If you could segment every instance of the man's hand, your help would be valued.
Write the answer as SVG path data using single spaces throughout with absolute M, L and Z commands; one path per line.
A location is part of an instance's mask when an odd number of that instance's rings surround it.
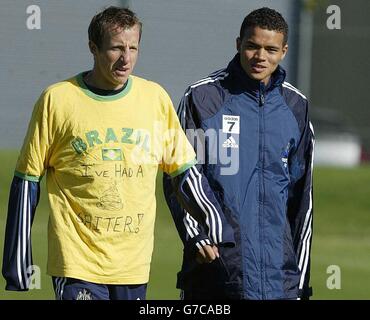
M 217 246 L 214 245 L 210 246 L 211 245 L 206 245 L 199 249 L 199 250 L 196 255 L 196 261 L 200 264 L 206 263 L 210 263 L 216 259 L 217 258 L 219 258 L 219 255 Z

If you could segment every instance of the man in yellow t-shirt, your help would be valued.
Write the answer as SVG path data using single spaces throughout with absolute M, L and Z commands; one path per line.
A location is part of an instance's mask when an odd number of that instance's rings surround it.
M 32 259 L 30 235 L 32 223 L 39 197 L 39 180 L 46 173 L 48 195 L 51 209 L 48 227 L 48 274 L 52 276 L 57 299 L 145 299 L 146 285 L 148 281 L 153 245 L 155 213 L 156 209 L 155 184 L 158 167 L 171 176 L 181 202 L 193 217 L 204 226 L 207 235 L 193 243 L 205 260 L 211 261 L 217 258 L 217 253 L 212 244 L 233 243 L 233 236 L 220 208 L 211 191 L 207 190 L 208 196 L 198 195 L 208 184 L 195 166 L 195 153 L 181 128 L 171 101 L 165 90 L 156 83 L 131 75 L 137 59 L 141 34 L 141 23 L 135 14 L 128 9 L 109 7 L 94 17 L 89 27 L 89 48 L 94 57 L 94 66 L 91 71 L 83 72 L 72 78 L 52 85 L 43 92 L 35 106 L 24 143 L 18 160 L 10 194 L 3 263 L 3 274 L 7 282 L 6 290 L 28 290 L 32 266 Z M 219 217 L 216 224 L 208 224 L 212 215 Z M 194 171 L 198 178 L 190 178 L 190 170 Z M 222 231 L 212 238 L 213 230 Z M 202 205 L 206 200 L 214 206 Z

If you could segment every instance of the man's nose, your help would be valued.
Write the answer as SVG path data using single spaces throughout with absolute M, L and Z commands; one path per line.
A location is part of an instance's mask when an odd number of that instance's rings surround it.
M 266 52 L 264 48 L 258 48 L 260 49 L 256 50 L 255 54 L 255 58 L 259 59 L 260 60 L 265 60 L 265 56 Z
M 121 51 L 121 58 L 120 56 L 121 60 L 123 60 L 126 64 L 129 61 L 130 57 L 130 51 L 128 47 L 125 47 L 124 50 Z

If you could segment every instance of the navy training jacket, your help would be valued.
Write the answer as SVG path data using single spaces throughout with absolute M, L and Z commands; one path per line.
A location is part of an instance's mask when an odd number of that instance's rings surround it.
M 167 202 L 184 245 L 182 270 L 178 274 L 177 287 L 204 297 L 209 293 L 219 292 L 219 296 L 237 299 L 285 299 L 308 298 L 312 293 L 309 287 L 313 205 L 312 177 L 314 134 L 308 115 L 308 104 L 305 95 L 285 81 L 285 71 L 279 66 L 273 74 L 268 86 L 249 78 L 241 67 L 238 53 L 228 66 L 195 83 L 188 88 L 179 106 L 178 113 L 181 123 L 197 153 L 198 168 L 207 179 L 234 234 L 235 246 L 219 245 L 220 258 L 209 264 L 198 264 L 195 260 L 194 234 L 204 234 L 203 225 L 190 218 L 188 213 L 182 209 L 177 200 L 178 191 L 172 185 L 168 176 L 164 176 L 164 189 Z

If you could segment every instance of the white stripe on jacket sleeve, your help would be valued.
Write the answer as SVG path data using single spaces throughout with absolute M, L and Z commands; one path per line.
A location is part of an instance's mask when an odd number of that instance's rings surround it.
M 305 220 L 303 226 L 300 238 L 301 242 L 301 246 L 297 249 L 299 250 L 298 259 L 299 264 L 298 265 L 301 272 L 301 276 L 299 285 L 299 289 L 302 289 L 303 287 L 308 265 L 309 259 L 311 238 L 312 236 L 312 207 L 313 203 L 312 194 L 313 165 L 314 159 L 314 148 L 315 142 L 313 138 L 311 140 L 312 145 L 311 164 L 310 187 L 309 200 L 309 204 L 308 209 L 305 216 Z M 312 124 L 310 122 L 310 129 L 313 137 L 314 136 L 314 132 Z
M 191 217 L 189 213 L 185 211 L 185 215 L 183 219 L 184 224 L 187 231 L 187 236 L 190 236 L 191 239 L 199 234 L 199 232 L 197 228 L 198 224 L 196 220 L 192 217 Z
M 220 217 L 218 212 L 216 209 L 206 196 L 203 189 L 201 182 L 201 176 L 199 172 L 194 167 L 190 167 L 189 175 L 186 179 L 186 183 L 187 182 L 197 203 L 203 212 L 206 218 L 205 220 L 209 230 L 208 235 L 212 241 L 216 244 L 222 242 L 222 225 Z

